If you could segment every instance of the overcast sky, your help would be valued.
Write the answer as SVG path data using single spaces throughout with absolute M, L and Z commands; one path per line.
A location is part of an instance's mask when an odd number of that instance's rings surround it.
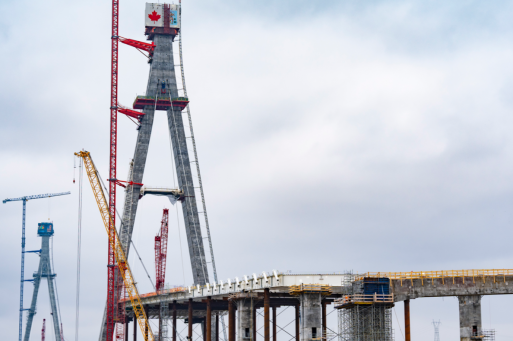
M 513 2 L 509 1 L 265 1 L 184 0 L 182 23 L 185 71 L 219 277 L 225 279 L 273 269 L 296 272 L 387 271 L 512 268 L 511 239 L 513 184 L 513 113 Z M 73 185 L 73 153 L 83 148 L 90 151 L 104 179 L 108 175 L 111 6 L 110 1 L 0 0 L 0 97 L 2 120 L 0 127 L 0 199 L 51 192 L 72 191 L 69 196 L 27 202 L 27 250 L 40 249 L 36 223 L 51 220 L 55 222 L 54 257 L 65 337 L 74 339 L 78 201 L 78 184 Z M 84 185 L 80 340 L 97 339 L 106 293 L 107 238 L 87 181 Z M 134 240 L 149 271 L 154 277 L 153 242 L 164 207 L 172 208 L 167 281 L 171 285 L 192 284 L 185 233 L 176 210 L 165 198 L 142 198 L 135 224 Z M 22 203 L 0 205 L 1 304 L 0 325 L 5 341 L 17 339 Z M 441 320 L 441 340 L 456 339 L 459 333 L 457 298 L 412 300 L 412 333 L 418 341 L 433 339 L 432 319 Z M 173 186 L 170 148 L 164 112 L 157 112 L 144 179 L 146 185 Z M 137 94 L 144 94 L 149 68 L 145 58 L 131 47 L 120 46 L 119 98 L 121 104 L 130 105 Z M 496 328 L 498 340 L 513 340 L 510 297 L 483 297 L 483 329 Z M 144 1 L 128 0 L 120 3 L 120 36 L 144 41 Z M 118 178 L 125 179 L 137 134 L 133 122 L 119 117 Z M 39 340 L 42 318 L 51 319 L 46 282 L 42 284 L 31 340 Z M 130 259 L 141 293 L 153 290 L 140 264 Z M 395 307 L 394 325 L 397 341 L 403 337 L 402 302 Z M 29 279 L 37 268 L 38 256 L 28 254 L 25 275 Z M 32 284 L 26 283 L 25 309 L 31 304 Z M 336 319 L 331 319 L 331 328 L 337 330 Z

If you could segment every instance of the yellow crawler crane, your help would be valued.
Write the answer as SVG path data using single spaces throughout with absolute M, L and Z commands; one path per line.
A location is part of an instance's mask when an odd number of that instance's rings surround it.
M 85 151 L 81 151 L 74 154 L 82 158 L 100 213 L 109 237 L 109 241 L 114 252 L 119 271 L 124 281 L 125 287 L 130 299 L 135 316 L 140 327 L 145 341 L 154 341 L 154 337 L 150 326 L 138 292 L 128 263 L 116 230 L 114 229 L 115 233 L 113 238 L 109 233 L 109 222 L 112 219 L 109 212 L 108 204 L 101 186 L 97 171 L 92 160 L 89 152 Z

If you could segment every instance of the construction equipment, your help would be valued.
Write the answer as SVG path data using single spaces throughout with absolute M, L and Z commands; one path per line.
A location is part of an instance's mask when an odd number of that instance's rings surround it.
M 29 309 L 23 309 L 24 281 L 24 266 L 25 244 L 25 231 L 26 209 L 26 202 L 29 200 L 45 198 L 50 198 L 50 197 L 66 195 L 70 194 L 70 192 L 64 192 L 60 193 L 54 193 L 37 195 L 27 196 L 16 198 L 8 198 L 2 201 L 4 204 L 8 202 L 17 201 L 23 201 L 22 229 L 22 239 L 21 262 L 21 270 L 20 293 L 20 299 L 19 322 L 19 341 L 23 340 L 22 339 L 22 331 L 23 311 Z
M 168 233 L 169 209 L 164 209 L 159 233 L 155 238 L 155 258 L 156 280 L 156 293 L 158 294 L 162 293 L 164 289 L 167 253 Z M 159 326 L 158 341 L 164 341 L 167 336 L 167 321 L 163 321 L 163 317 L 165 319 L 168 317 L 167 304 L 161 301 L 159 312 Z
M 43 319 L 43 324 L 42 329 L 41 333 L 42 332 L 41 340 L 44 341 L 45 341 L 45 319 Z
M 145 341 L 153 341 L 154 337 L 145 312 L 127 260 L 120 240 L 113 221 L 106 198 L 102 189 L 98 174 L 89 152 L 85 151 L 81 151 L 74 154 L 82 158 L 89 180 L 94 195 L 104 224 L 108 234 L 110 247 L 113 251 L 119 272 L 123 280 L 125 289 L 130 299 L 137 321 L 139 325 Z M 112 339 L 114 331 L 112 327 L 111 334 L 107 334 L 107 339 Z
M 168 230 L 168 222 L 169 210 L 164 208 L 161 224 L 161 228 L 159 234 L 155 238 L 155 257 L 156 279 L 156 292 L 160 293 L 163 288 L 164 290 L 165 276 L 166 264 L 167 252 Z

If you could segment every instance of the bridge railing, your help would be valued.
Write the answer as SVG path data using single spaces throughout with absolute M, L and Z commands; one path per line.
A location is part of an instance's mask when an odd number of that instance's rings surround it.
M 413 285 L 413 280 L 421 280 L 423 285 L 424 280 L 431 280 L 432 282 L 436 279 L 441 279 L 444 284 L 446 280 L 452 280 L 454 284 L 454 278 L 462 278 L 464 283 L 466 278 L 471 278 L 474 283 L 476 279 L 485 282 L 487 277 L 489 278 L 493 278 L 494 284 L 498 279 L 506 283 L 506 276 L 513 276 L 513 269 L 472 269 L 468 270 L 450 270 L 410 272 L 371 272 L 360 274 L 357 280 L 361 280 L 366 277 L 385 277 L 394 280 L 400 280 L 402 286 L 402 282 L 409 279 Z

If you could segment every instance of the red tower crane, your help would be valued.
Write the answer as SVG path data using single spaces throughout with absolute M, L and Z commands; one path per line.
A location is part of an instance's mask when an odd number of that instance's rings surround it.
M 166 263 L 167 253 L 168 231 L 168 220 L 169 210 L 164 208 L 161 224 L 161 228 L 159 234 L 155 238 L 155 257 L 156 279 L 156 289 L 157 293 L 164 289 L 165 277 Z
M 42 334 L 41 338 L 42 336 L 41 340 L 44 341 L 45 341 L 45 319 L 43 319 L 43 324 L 41 334 L 42 332 L 41 336 Z

